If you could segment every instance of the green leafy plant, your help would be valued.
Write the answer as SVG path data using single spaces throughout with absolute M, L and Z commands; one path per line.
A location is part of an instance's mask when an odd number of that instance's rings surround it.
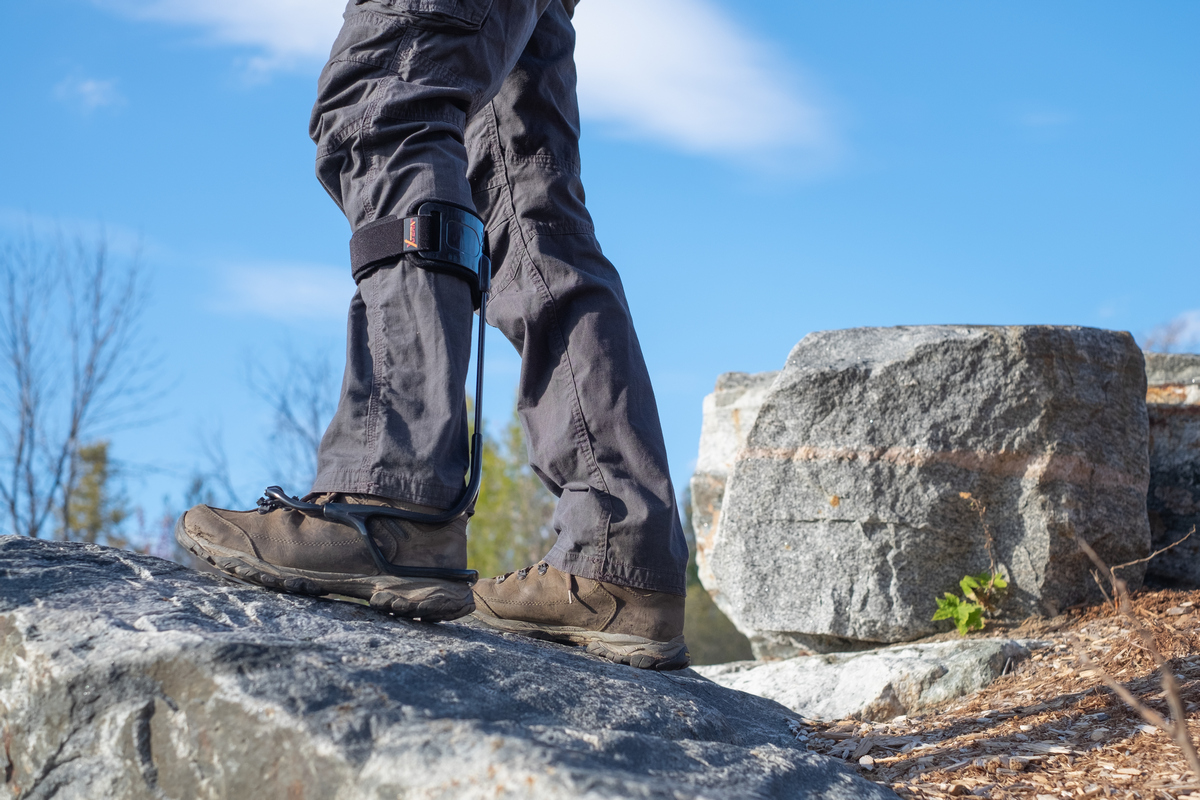
M 952 619 L 961 635 L 965 635 L 972 630 L 983 630 L 984 624 L 982 617 L 983 608 L 977 604 L 962 599 L 948 591 L 943 597 L 936 600 L 938 608 L 932 618 L 935 621 L 945 619 Z
M 1002 596 L 1008 585 L 1006 580 L 999 574 L 992 572 L 987 572 L 974 576 L 965 576 L 960 582 L 960 586 L 966 599 L 980 606 L 985 613 L 991 614 L 996 612 Z
M 997 571 L 993 537 L 985 519 L 986 507 L 968 492 L 961 492 L 959 496 L 968 502 L 971 509 L 979 515 L 985 538 L 985 544 L 991 565 L 988 571 L 975 575 L 964 576 L 960 581 L 963 598 L 948 592 L 941 598 L 936 599 L 937 609 L 931 620 L 952 619 L 960 634 L 964 635 L 973 630 L 981 630 L 985 627 L 984 616 L 996 614 L 1008 584 L 1005 578 Z
M 973 630 L 981 630 L 985 627 L 984 614 L 995 612 L 1008 583 L 1000 574 L 985 572 L 978 575 L 968 575 L 961 579 L 960 584 L 963 594 L 962 598 L 948 592 L 936 600 L 938 608 L 932 618 L 935 621 L 945 619 L 953 620 L 960 634 L 964 635 Z

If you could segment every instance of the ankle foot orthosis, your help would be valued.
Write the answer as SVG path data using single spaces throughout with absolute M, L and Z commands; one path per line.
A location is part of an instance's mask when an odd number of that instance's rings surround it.
M 484 337 L 492 265 L 486 253 L 486 237 L 483 221 L 472 212 L 445 203 L 426 202 L 419 205 L 416 214 L 408 217 L 390 216 L 365 225 L 355 232 L 350 241 L 352 274 L 357 282 L 378 268 L 396 262 L 403 254 L 414 253 L 419 259 L 399 261 L 455 276 L 468 282 L 480 317 L 477 346 L 474 429 L 471 439 L 469 477 L 459 500 L 448 510 L 433 515 L 383 506 L 348 503 L 315 504 L 289 496 L 278 486 L 268 487 L 258 502 L 259 514 L 285 508 L 351 526 L 364 538 L 377 569 L 395 577 L 426 578 L 474 583 L 479 576 L 475 570 L 394 565 L 388 561 L 369 532 L 366 523 L 374 516 L 427 524 L 446 523 L 465 512 L 477 498 L 482 474 L 482 412 Z

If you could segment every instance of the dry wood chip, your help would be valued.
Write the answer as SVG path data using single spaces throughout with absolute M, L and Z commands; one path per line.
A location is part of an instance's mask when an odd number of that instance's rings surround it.
M 1070 747 L 1044 742 L 1031 742 L 1029 743 L 1022 743 L 1017 746 L 1021 749 L 1026 750 L 1037 753 L 1069 754 L 1073 752 Z
M 863 777 L 891 787 L 905 800 L 924 800 L 971 795 L 1020 800 L 1035 800 L 1039 792 L 1055 799 L 1200 800 L 1180 752 L 1166 735 L 1142 730 L 1145 722 L 1113 696 L 1098 680 L 1100 669 L 1122 681 L 1136 696 L 1167 713 L 1150 654 L 1107 605 L 1075 610 L 1054 620 L 1029 620 L 1018 629 L 991 627 L 982 636 L 1049 640 L 1039 661 L 1023 661 L 983 691 L 920 715 L 883 724 L 844 720 L 834 723 L 805 720 L 808 747 L 817 753 L 850 756 Z M 1173 608 L 1193 609 L 1200 603 L 1200 592 L 1163 591 L 1135 593 L 1133 605 L 1179 677 L 1193 737 L 1200 739 L 1200 628 L 1166 612 Z M 1084 642 L 1097 674 L 1081 679 L 1068 636 Z
M 876 744 L 876 740 L 869 737 L 862 740 L 854 750 L 851 756 L 851 758 L 856 760 L 867 755 Z
M 844 740 L 852 738 L 856 735 L 854 731 L 838 730 L 827 730 L 819 734 L 824 738 L 836 740 Z

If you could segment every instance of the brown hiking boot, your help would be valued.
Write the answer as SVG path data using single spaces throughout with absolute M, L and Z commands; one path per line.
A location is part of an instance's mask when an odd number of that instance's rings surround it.
M 428 577 L 398 577 L 384 572 L 375 562 L 364 537 L 351 526 L 326 519 L 320 515 L 278 507 L 263 514 L 258 511 L 233 511 L 198 505 L 181 515 L 174 529 L 179 545 L 226 573 L 270 588 L 306 595 L 338 594 L 368 600 L 372 607 L 406 617 L 433 621 L 456 619 L 475 609 L 469 583 Z M 366 525 L 385 560 L 396 566 L 464 569 L 466 565 L 466 534 L 467 516 L 465 512 L 449 522 L 435 525 L 378 517 L 372 517 Z M 396 508 L 430 514 L 439 510 L 362 494 L 322 494 L 311 499 L 316 503 L 353 503 Z
M 542 561 L 535 566 L 477 583 L 475 587 L 476 618 L 499 630 L 555 641 L 587 646 L 587 652 L 638 668 L 661 670 L 681 669 L 689 665 L 690 657 L 683 637 L 684 597 L 638 589 L 583 578 L 562 572 Z

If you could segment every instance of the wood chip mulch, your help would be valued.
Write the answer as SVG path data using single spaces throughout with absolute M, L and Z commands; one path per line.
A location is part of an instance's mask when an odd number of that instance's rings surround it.
M 1102 684 L 1096 673 L 1079 662 L 1074 647 L 1082 647 L 1094 664 L 1125 685 L 1145 704 L 1169 719 L 1169 712 L 1151 656 L 1126 620 L 1107 605 L 1072 610 L 1053 620 L 1034 620 L 1015 627 L 992 625 L 982 635 L 1037 639 L 1051 643 L 982 691 L 919 716 L 876 723 L 848 720 L 830 722 L 802 719 L 792 724 L 795 733 L 812 751 L 845 759 L 864 777 L 893 788 L 905 800 L 965 796 L 1051 800 L 1062 798 L 1200 798 L 1200 784 L 1194 783 L 1181 751 L 1166 734 L 1151 726 Z M 1143 590 L 1132 597 L 1136 615 L 1152 632 L 1180 685 L 1193 740 L 1200 743 L 1200 591 Z

